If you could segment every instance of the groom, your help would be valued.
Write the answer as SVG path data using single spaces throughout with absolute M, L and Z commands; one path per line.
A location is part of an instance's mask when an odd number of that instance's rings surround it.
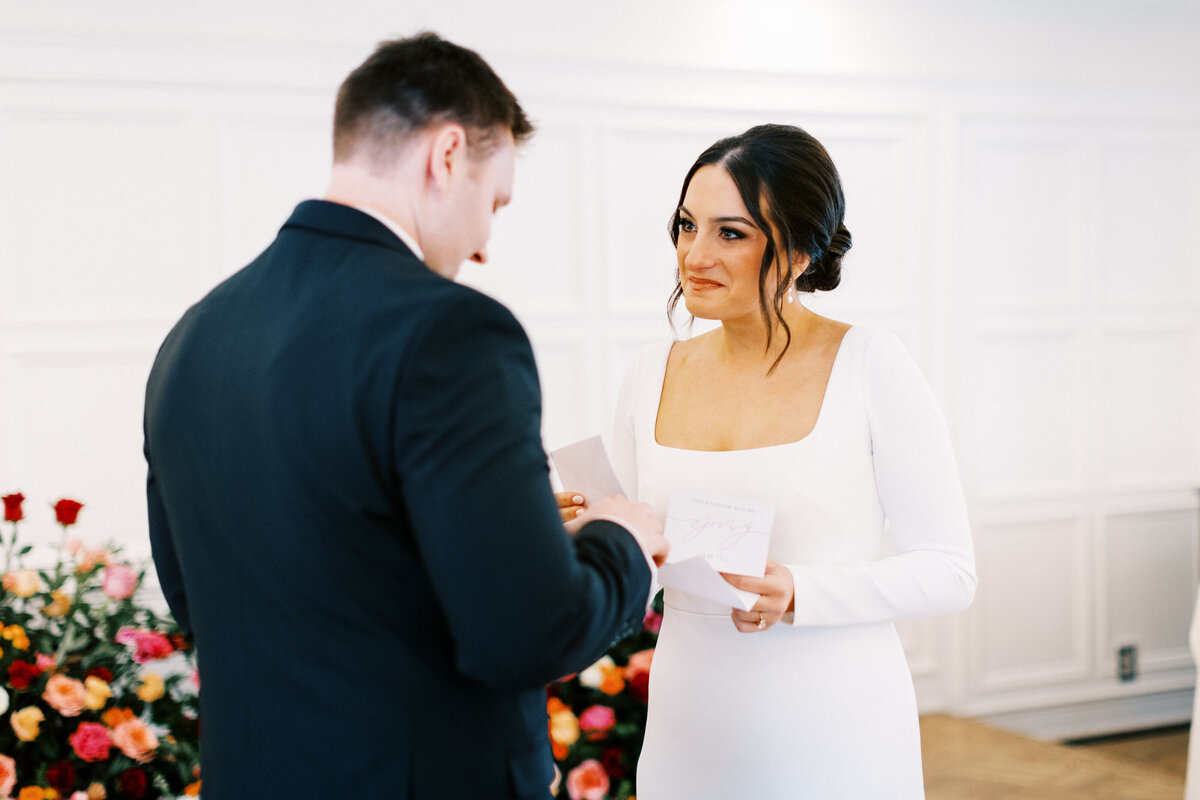
M 343 82 L 336 102 L 332 178 L 326 200 L 301 202 L 269 248 L 188 311 L 163 343 L 148 382 L 145 416 L 149 519 L 155 563 L 171 611 L 196 645 L 201 680 L 203 793 L 206 800 L 259 797 L 428 799 L 547 798 L 552 774 L 543 684 L 591 664 L 619 634 L 642 621 L 654 567 L 668 548 L 649 509 L 615 497 L 599 502 L 568 535 L 561 523 L 539 437 L 540 394 L 530 343 L 508 309 L 453 280 L 463 259 L 484 263 L 492 216 L 511 197 L 515 147 L 533 131 L 515 98 L 479 55 L 428 34 L 384 44 Z

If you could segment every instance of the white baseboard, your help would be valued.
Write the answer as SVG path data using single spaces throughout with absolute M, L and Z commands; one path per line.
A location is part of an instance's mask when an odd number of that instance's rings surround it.
M 1132 696 L 1091 700 L 1035 709 L 990 714 L 977 717 L 981 721 L 999 728 L 1017 732 L 1042 740 L 1066 740 L 1148 729 L 1190 722 L 1192 717 L 1194 690 L 1189 688 Z

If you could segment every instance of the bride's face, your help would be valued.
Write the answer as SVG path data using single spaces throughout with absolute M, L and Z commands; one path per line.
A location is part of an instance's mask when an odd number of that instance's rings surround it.
M 752 315 L 759 319 L 759 277 L 767 236 L 752 220 L 731 177 L 722 167 L 709 165 L 701 168 L 693 175 L 678 213 L 677 257 L 680 283 L 687 310 L 697 318 L 726 320 Z

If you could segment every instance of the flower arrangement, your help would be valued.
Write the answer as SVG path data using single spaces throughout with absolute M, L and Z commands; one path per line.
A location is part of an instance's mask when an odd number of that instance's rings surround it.
M 32 545 L 19 546 L 19 524 L 24 518 L 22 493 L 3 495 L 4 522 L 12 525 L 8 538 L 0 528 L 3 567 L 0 610 L 0 800 L 82 800 L 178 798 L 199 795 L 198 684 L 184 640 L 173 620 L 137 603 L 136 592 L 145 572 L 120 560 L 118 549 L 86 546 L 67 536 L 84 505 L 71 499 L 60 500 L 52 507 L 63 534 L 56 562 L 50 570 L 24 567 Z
M 662 618 L 662 593 L 655 598 L 644 620 L 642 630 L 618 642 L 598 661 L 587 669 L 548 687 L 549 735 L 558 771 L 553 791 L 557 797 L 566 797 L 572 800 L 635 800 L 635 771 L 642 744 L 646 719 L 649 672 Z

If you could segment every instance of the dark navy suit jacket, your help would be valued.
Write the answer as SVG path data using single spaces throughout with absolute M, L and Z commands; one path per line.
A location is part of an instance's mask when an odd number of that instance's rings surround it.
M 205 800 L 258 797 L 432 799 L 546 798 L 552 777 L 543 685 L 593 662 L 620 632 L 640 623 L 649 591 L 650 569 L 631 534 L 611 522 L 595 521 L 571 538 L 561 525 L 540 440 L 540 390 L 530 345 L 520 325 L 502 304 L 433 273 L 384 225 L 358 210 L 321 200 L 299 205 L 270 248 L 188 311 L 164 341 L 149 379 L 145 412 L 149 518 L 154 559 L 172 613 L 196 645 L 201 683 L 202 759 Z

